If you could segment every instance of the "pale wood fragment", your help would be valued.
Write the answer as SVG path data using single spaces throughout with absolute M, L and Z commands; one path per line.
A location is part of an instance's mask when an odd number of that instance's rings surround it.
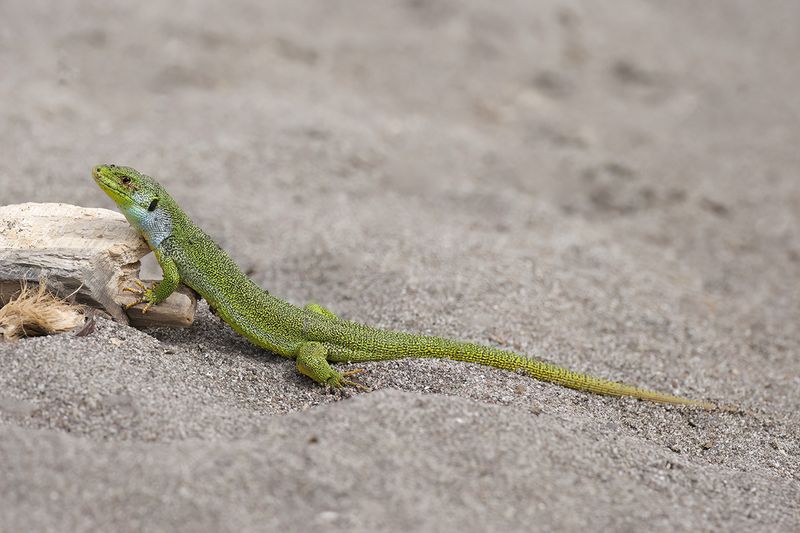
M 136 308 L 125 311 L 123 306 L 134 299 L 133 294 L 124 291 L 124 287 L 132 287 L 141 267 L 139 259 L 150 251 L 146 243 L 119 213 L 105 209 L 80 207 L 61 203 L 27 203 L 0 207 L 0 300 L 5 301 L 20 289 L 21 281 L 34 285 L 43 277 L 47 279 L 49 289 L 62 298 L 72 297 L 78 303 L 103 310 L 115 320 L 140 327 L 149 326 L 184 327 L 192 324 L 196 310 L 196 297 L 193 291 L 183 286 L 164 302 L 154 306 L 144 315 Z

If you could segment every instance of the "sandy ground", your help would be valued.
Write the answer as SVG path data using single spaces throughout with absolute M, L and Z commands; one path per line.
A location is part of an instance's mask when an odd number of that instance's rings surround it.
M 707 412 L 583 394 L 485 367 L 442 361 L 405 361 L 366 365 L 370 393 L 328 393 L 296 373 L 292 363 L 249 346 L 202 307 L 196 325 L 185 331 L 139 331 L 103 320 L 91 337 L 58 336 L 0 345 L 0 528 L 4 531 L 366 531 L 675 530 L 796 531 L 800 528 L 800 87 L 800 2 L 617 0 L 612 8 L 590 0 L 487 1 L 465 0 L 137 3 L 9 0 L 0 4 L 0 204 L 47 200 L 111 208 L 88 174 L 99 161 L 127 164 L 159 177 L 181 204 L 261 285 L 295 303 L 316 300 L 345 317 L 387 327 L 507 345 L 598 376 L 739 406 L 741 413 Z

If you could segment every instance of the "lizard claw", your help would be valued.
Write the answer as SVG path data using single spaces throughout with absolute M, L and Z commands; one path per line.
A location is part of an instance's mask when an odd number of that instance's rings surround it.
M 350 386 L 363 391 L 370 391 L 369 387 L 355 381 L 346 378 L 347 377 L 364 373 L 366 371 L 363 369 L 356 369 L 348 371 L 341 373 L 341 385 L 346 386 Z
M 134 279 L 133 282 L 135 284 L 139 287 L 137 288 L 126 287 L 122 290 L 138 294 L 142 294 L 148 290 L 147 286 L 139 279 Z
M 138 299 L 124 306 L 126 310 L 140 304 L 146 304 L 142 310 L 142 314 L 146 314 L 154 303 L 153 287 L 147 287 L 140 279 L 134 279 L 133 281 L 139 288 L 126 287 L 122 290 L 137 295 Z

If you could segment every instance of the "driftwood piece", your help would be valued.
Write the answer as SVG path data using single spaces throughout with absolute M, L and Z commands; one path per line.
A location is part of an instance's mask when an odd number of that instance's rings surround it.
M 131 325 L 138 328 L 151 327 L 167 327 L 180 328 L 190 326 L 194 319 L 197 306 L 197 295 L 193 290 L 183 285 L 179 285 L 172 295 L 164 301 L 150 308 L 146 314 L 142 313 L 141 306 L 124 310 Z M 123 305 L 135 301 L 136 297 L 131 292 L 123 292 L 118 299 Z M 152 284 L 154 280 L 142 280 L 147 284 Z
M 62 298 L 71 297 L 81 304 L 101 309 L 115 320 L 139 327 L 151 326 L 186 327 L 193 322 L 196 309 L 196 296 L 192 290 L 182 286 L 167 300 L 151 308 L 144 316 L 138 307 L 125 311 L 124 305 L 136 299 L 132 293 L 124 291 L 124 287 L 132 287 L 141 267 L 139 259 L 150 252 L 146 243 L 129 225 L 121 214 L 106 209 L 86 208 L 60 203 L 28 203 L 0 207 L 0 299 L 4 302 L 20 289 L 21 280 L 33 285 L 46 278 L 49 289 Z

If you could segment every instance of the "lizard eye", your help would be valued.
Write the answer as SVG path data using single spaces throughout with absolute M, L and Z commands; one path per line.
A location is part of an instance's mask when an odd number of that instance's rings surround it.
M 128 184 L 131 182 L 131 178 L 128 176 L 123 176 L 121 180 L 122 183 L 127 185 Z
M 155 197 L 151 202 L 148 207 L 148 211 L 152 212 L 153 211 L 155 210 L 158 204 L 159 200 L 159 198 Z

